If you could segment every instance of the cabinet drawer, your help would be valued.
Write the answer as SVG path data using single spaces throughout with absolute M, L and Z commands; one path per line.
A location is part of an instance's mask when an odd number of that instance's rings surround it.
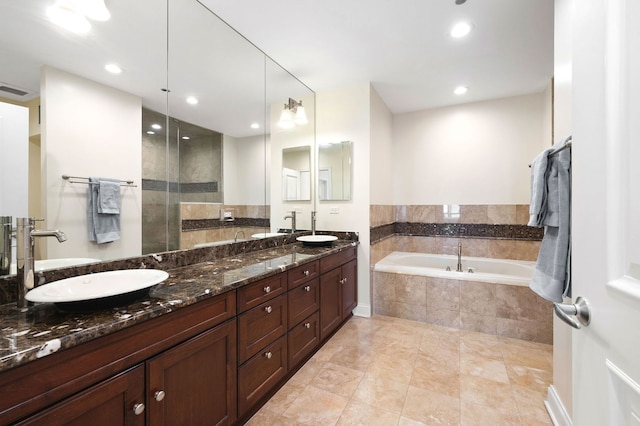
M 315 312 L 291 330 L 288 334 L 288 362 L 289 368 L 293 368 L 316 348 L 320 341 L 319 313 Z
M 357 247 L 350 247 L 350 248 L 324 258 L 320 259 L 320 272 L 324 273 L 351 260 L 356 258 L 357 251 Z
M 265 395 L 286 375 L 287 369 L 287 350 L 285 337 L 283 336 L 274 343 L 261 351 L 239 368 L 238 373 L 238 405 L 239 417 L 241 417 L 255 404 Z
M 288 271 L 288 288 L 292 289 L 311 279 L 316 278 L 319 274 L 319 261 L 314 261 L 300 266 L 295 268 Z
M 238 317 L 238 362 L 242 363 L 284 334 L 287 329 L 287 300 L 285 294 L 260 305 L 248 311 L 244 314 Z
M 291 329 L 293 327 L 301 321 L 319 309 L 320 303 L 320 291 L 319 278 L 317 278 L 307 282 L 300 286 L 289 291 L 287 295 L 288 301 L 288 324 Z
M 283 294 L 287 289 L 286 274 L 282 273 L 275 276 L 242 287 L 237 290 L 237 308 L 238 312 L 243 312 L 277 296 Z

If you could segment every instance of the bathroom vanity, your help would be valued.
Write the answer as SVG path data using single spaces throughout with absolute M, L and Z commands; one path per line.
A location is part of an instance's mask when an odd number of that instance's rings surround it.
M 7 337 L 0 347 L 3 355 L 0 367 L 0 424 L 150 424 L 232 424 L 245 422 L 349 317 L 357 302 L 357 242 L 337 241 L 332 248 L 304 248 L 297 243 L 264 253 L 260 252 L 169 270 L 170 278 L 152 290 L 148 298 L 129 306 L 96 313 L 64 313 L 50 305 L 37 305 L 24 314 L 15 309 L 2 312 L 3 328 L 16 330 L 13 343 Z

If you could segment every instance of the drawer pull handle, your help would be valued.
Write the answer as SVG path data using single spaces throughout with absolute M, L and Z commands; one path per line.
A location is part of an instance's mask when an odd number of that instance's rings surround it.
M 305 270 L 304 273 L 305 276 L 309 276 L 310 272 L 309 270 Z
M 310 324 L 309 322 L 308 322 L 304 324 L 304 327 L 308 329 L 309 329 L 311 325 Z
M 154 399 L 159 402 L 163 400 L 165 397 L 165 392 L 161 390 L 160 391 L 156 391 L 154 395 Z
M 268 306 L 264 308 L 265 312 L 270 313 L 272 312 L 272 307 L 270 306 Z
M 264 286 L 264 292 L 266 293 L 270 293 L 271 291 L 271 290 L 270 286 L 266 286 L 265 288 Z
M 306 292 L 310 292 L 311 288 L 311 287 L 307 285 L 307 286 L 304 287 L 304 289 Z
M 346 278 L 344 278 L 338 281 L 342 284 L 345 284 L 346 282 Z
M 272 352 L 268 351 L 270 352 L 266 352 L 264 355 L 267 359 L 271 359 L 272 357 Z
M 145 405 L 142 403 L 138 403 L 133 406 L 133 408 L 134 414 L 137 416 L 141 415 L 144 411 L 145 409 Z

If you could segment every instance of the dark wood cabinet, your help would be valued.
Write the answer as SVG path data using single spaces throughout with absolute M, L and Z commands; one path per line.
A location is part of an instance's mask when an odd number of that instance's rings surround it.
M 165 352 L 146 362 L 148 421 L 150 425 L 227 425 L 233 423 L 236 417 L 236 322 L 233 320 L 201 334 L 176 347 Z
M 0 378 L 0 424 L 46 425 L 200 425 L 229 425 L 244 422 L 285 382 L 350 315 L 357 303 L 357 271 L 356 246 L 340 251 L 159 317 L 146 321 L 1 373 Z
M 144 366 L 140 365 L 117 375 L 59 403 L 48 409 L 17 424 L 20 425 L 69 425 L 116 426 L 120 425 L 141 426 L 145 424 Z
M 357 304 L 357 267 L 356 252 L 353 248 L 328 257 L 325 262 L 321 258 L 320 296 L 321 300 L 320 307 L 320 332 L 321 340 L 326 340 L 351 313 Z

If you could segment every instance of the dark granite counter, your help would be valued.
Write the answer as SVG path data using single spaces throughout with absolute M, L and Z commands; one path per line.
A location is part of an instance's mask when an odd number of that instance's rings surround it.
M 22 313 L 14 303 L 0 305 L 0 371 L 6 370 L 50 354 L 162 315 L 214 296 L 284 271 L 319 258 L 354 246 L 358 242 L 339 240 L 330 247 L 306 247 L 298 243 L 216 259 L 168 270 L 169 278 L 151 289 L 147 297 L 123 307 L 100 310 L 90 313 L 64 312 L 52 304 L 37 304 Z

